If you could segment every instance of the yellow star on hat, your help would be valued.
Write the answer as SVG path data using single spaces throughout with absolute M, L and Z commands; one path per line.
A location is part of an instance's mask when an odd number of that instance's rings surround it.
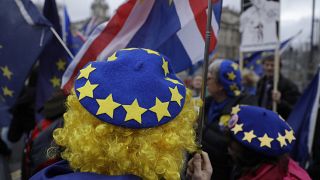
M 238 90 L 238 88 L 236 84 L 232 84 L 231 86 L 230 84 L 230 89 L 233 91 Z
M 80 94 L 79 95 L 79 100 L 83 99 L 84 97 L 88 97 L 93 98 L 93 90 L 99 85 L 97 84 L 91 84 L 89 80 L 87 80 L 84 86 L 77 89 L 77 90 Z
M 254 133 L 254 131 L 252 130 L 249 132 L 244 132 L 244 136 L 242 140 L 245 141 L 249 141 L 247 142 L 251 143 L 252 139 L 256 137 L 257 137 Z
M 4 96 L 8 96 L 12 97 L 13 95 L 13 91 L 11 90 L 6 86 L 4 87 L 2 87 L 3 92 Z
M 285 136 L 283 136 L 279 133 L 278 132 L 278 136 L 277 140 L 280 144 L 281 148 L 282 147 L 287 145 Z
M 168 77 L 166 77 L 165 80 L 169 81 L 175 84 L 184 85 L 181 83 L 177 80 L 172 79 Z
M 96 69 L 97 68 L 92 67 L 92 64 L 89 65 L 85 68 L 81 70 L 80 69 L 80 73 L 77 79 L 79 79 L 83 77 L 87 79 L 89 78 L 90 73 Z
M 59 59 L 56 63 L 57 69 L 62 71 L 66 70 L 65 69 L 66 62 L 62 59 Z
M 107 61 L 115 61 L 117 59 L 116 52 L 114 53 L 110 56 L 108 57 Z
M 154 106 L 148 110 L 151 110 L 153 112 L 157 115 L 158 122 L 160 122 L 160 121 L 164 116 L 171 117 L 171 116 L 168 110 L 169 102 L 162 102 L 157 98 L 156 97 L 156 102 Z
M 106 114 L 111 118 L 113 118 L 113 114 L 115 109 L 121 105 L 121 104 L 114 102 L 112 95 L 111 93 L 106 99 L 96 99 L 96 100 L 99 105 L 98 111 L 97 111 L 96 115 L 105 114 Z
M 174 87 L 176 88 L 170 88 L 169 86 L 169 89 L 171 93 L 171 101 L 177 102 L 180 107 L 181 105 L 181 99 L 183 99 L 183 97 L 179 92 L 177 86 Z
M 159 56 L 161 55 L 157 52 L 150 49 L 141 48 L 144 50 L 149 54 L 154 54 Z
M 10 80 L 12 75 L 14 74 L 9 70 L 8 66 L 3 66 L 5 67 L 0 67 L 2 71 L 3 76 L 8 78 Z
M 50 81 L 51 83 L 54 88 L 59 87 L 60 87 L 61 81 L 58 77 L 54 76 L 50 79 Z
M 238 70 L 238 65 L 236 63 L 232 63 L 231 65 L 232 67 L 235 71 Z
M 163 64 L 162 67 L 163 71 L 164 69 L 165 77 L 168 73 L 169 74 L 168 66 L 168 62 L 163 58 L 162 59 Z
M 260 147 L 262 147 L 266 146 L 270 148 L 271 148 L 271 143 L 273 140 L 273 138 L 271 138 L 265 133 L 263 137 L 260 137 L 258 138 L 260 142 Z
M 241 110 L 239 105 L 238 105 L 234 107 L 233 106 L 231 114 L 234 114 L 232 115 L 236 114 Z
M 229 72 L 231 73 L 227 73 L 228 79 L 232 81 L 236 78 L 236 74 L 235 76 L 234 72 Z
M 134 120 L 141 124 L 142 119 L 141 117 L 143 113 L 147 111 L 147 109 L 140 107 L 139 103 L 138 102 L 136 98 L 131 105 L 121 105 L 123 106 L 127 113 L 126 114 L 125 121 Z
M 243 131 L 243 130 L 242 126 L 243 128 L 243 124 L 235 124 L 235 126 L 230 130 L 234 132 L 234 134 L 236 134 L 241 131 Z
M 287 131 L 286 129 L 285 131 L 285 137 L 288 141 L 290 143 L 294 140 L 296 139 L 293 134 L 293 130 Z

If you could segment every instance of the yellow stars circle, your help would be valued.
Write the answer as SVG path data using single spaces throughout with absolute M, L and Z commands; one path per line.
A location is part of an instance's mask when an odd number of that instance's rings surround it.
M 243 131 L 243 127 L 242 129 L 243 125 L 244 124 L 236 124 L 231 130 L 235 135 L 239 132 Z
M 12 97 L 13 95 L 13 91 L 11 90 L 6 86 L 4 87 L 2 87 L 3 94 L 4 96 L 8 96 Z
M 154 54 L 159 56 L 161 55 L 157 52 L 150 49 L 149 49 L 141 48 L 149 54 Z
M 156 102 L 154 106 L 153 107 L 148 110 L 150 110 L 156 114 L 157 116 L 158 121 L 159 123 L 161 119 L 166 116 L 167 117 L 171 117 L 171 116 L 168 110 L 169 102 L 162 102 L 157 98 L 156 97 Z
M 254 133 L 254 131 L 252 130 L 249 132 L 244 132 L 244 136 L 242 140 L 245 141 L 249 141 L 247 142 L 251 143 L 252 139 L 256 137 L 257 137 Z
M 169 87 L 169 88 L 171 95 L 171 101 L 176 102 L 177 102 L 180 107 L 181 105 L 181 101 L 183 98 L 183 97 L 179 92 L 177 87 L 176 85 L 174 89 L 173 87 L 173 89 Z
M 50 80 L 51 83 L 54 88 L 60 87 L 61 83 L 61 82 L 60 78 L 59 78 L 55 76 L 53 76 Z
M 66 62 L 65 60 L 61 59 L 59 59 L 56 63 L 57 69 L 63 71 L 65 70 Z
M 168 66 L 168 62 L 163 58 L 162 57 L 162 61 L 163 63 L 162 68 L 164 71 L 165 77 L 168 73 L 169 74 Z
M 121 105 L 122 104 L 116 103 L 113 99 L 112 94 L 111 94 L 105 99 L 96 99 L 97 103 L 98 103 L 99 107 L 97 111 L 96 115 L 105 114 L 106 114 L 111 118 L 113 118 L 113 114 L 115 109 Z
M 293 134 L 294 133 L 293 130 L 287 131 L 286 129 L 285 132 L 285 137 L 288 141 L 290 143 L 294 140 L 296 139 Z
M 79 100 L 83 99 L 84 97 L 88 97 L 93 98 L 93 90 L 99 85 L 97 84 L 91 84 L 89 80 L 87 80 L 84 86 L 77 89 L 77 90 L 80 94 L 79 95 Z
M 232 81 L 235 80 L 236 76 L 234 73 L 235 72 L 229 72 L 231 73 L 227 73 L 228 79 Z
M 271 143 L 273 140 L 273 138 L 271 138 L 265 133 L 263 137 L 260 137 L 258 138 L 260 142 L 260 147 L 264 147 L 265 146 L 271 148 Z
M 181 83 L 177 80 L 172 79 L 168 77 L 166 77 L 165 80 L 169 81 L 175 84 L 184 85 Z
M 8 66 L 4 66 L 4 67 L 1 66 L 0 68 L 4 77 L 6 77 L 10 80 L 11 80 L 11 76 L 14 74 L 9 70 Z
M 79 79 L 83 77 L 87 79 L 89 78 L 90 73 L 96 69 L 97 68 L 92 67 L 92 64 L 89 65 L 85 68 L 80 70 L 80 73 L 77 79 Z
M 241 110 L 239 105 L 238 105 L 234 107 L 233 106 L 231 114 L 234 114 L 232 115 L 236 114 Z
M 141 124 L 142 119 L 141 117 L 143 113 L 147 111 L 147 109 L 140 107 L 139 103 L 138 102 L 136 98 L 131 105 L 122 105 L 126 111 L 127 113 L 125 119 L 125 121 L 134 120 Z
M 118 52 L 113 53 L 111 56 L 108 57 L 107 61 L 115 61 L 117 58 L 116 53 Z
M 286 140 L 285 136 L 283 136 L 279 133 L 278 132 L 278 137 L 276 138 L 278 142 L 279 142 L 281 147 L 288 145 L 287 144 L 285 140 Z

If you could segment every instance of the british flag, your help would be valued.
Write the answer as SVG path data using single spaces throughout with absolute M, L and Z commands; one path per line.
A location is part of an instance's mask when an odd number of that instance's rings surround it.
M 71 89 L 74 79 L 81 68 L 90 61 L 98 60 L 99 61 L 105 59 L 118 49 L 131 47 L 146 48 L 157 50 L 171 59 L 175 71 L 179 72 L 190 67 L 195 63 L 203 59 L 205 44 L 205 40 L 208 0 L 129 0 L 122 4 L 118 9 L 109 22 L 101 25 L 92 33 L 80 50 L 65 72 L 62 81 L 62 88 L 67 91 Z M 222 0 L 215 0 L 213 6 L 213 17 L 211 23 L 211 28 L 212 34 L 209 52 L 213 52 L 217 43 L 218 34 L 221 15 Z

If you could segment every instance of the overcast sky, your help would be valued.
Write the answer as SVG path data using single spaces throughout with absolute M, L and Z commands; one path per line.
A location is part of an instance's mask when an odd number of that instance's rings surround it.
M 298 41 L 307 41 L 310 34 L 311 17 L 312 9 L 311 5 L 313 0 L 281 0 L 281 39 L 286 39 L 291 36 L 295 34 L 300 30 L 303 30 L 303 34 L 296 40 Z M 56 0 L 60 3 L 66 3 L 68 11 L 72 22 L 81 20 L 85 19 L 89 17 L 91 12 L 90 11 L 91 4 L 94 0 Z M 223 5 L 240 12 L 240 0 L 224 0 Z M 117 7 L 122 4 L 126 0 L 104 0 L 109 4 L 110 8 L 110 14 L 113 14 Z M 320 16 L 320 0 L 316 0 L 316 7 L 316 17 L 319 18 Z M 38 3 L 42 3 L 44 0 L 32 0 Z

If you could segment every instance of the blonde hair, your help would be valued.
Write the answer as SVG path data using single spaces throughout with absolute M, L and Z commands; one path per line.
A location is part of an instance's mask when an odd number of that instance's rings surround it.
M 168 123 L 155 128 L 139 129 L 132 129 L 119 127 L 103 122 L 92 115 L 82 107 L 74 92 L 68 97 L 67 102 L 68 111 L 64 115 L 64 127 L 56 129 L 53 134 L 54 139 L 57 144 L 65 148 L 61 155 L 62 158 L 68 161 L 72 169 L 84 172 L 90 172 L 109 175 L 118 175 L 131 174 L 136 175 L 144 179 L 180 179 L 180 174 L 183 164 L 185 151 L 192 152 L 196 150 L 194 126 L 197 114 L 195 110 L 196 102 L 191 97 L 191 91 L 188 90 L 184 107 L 180 113 L 175 119 Z

